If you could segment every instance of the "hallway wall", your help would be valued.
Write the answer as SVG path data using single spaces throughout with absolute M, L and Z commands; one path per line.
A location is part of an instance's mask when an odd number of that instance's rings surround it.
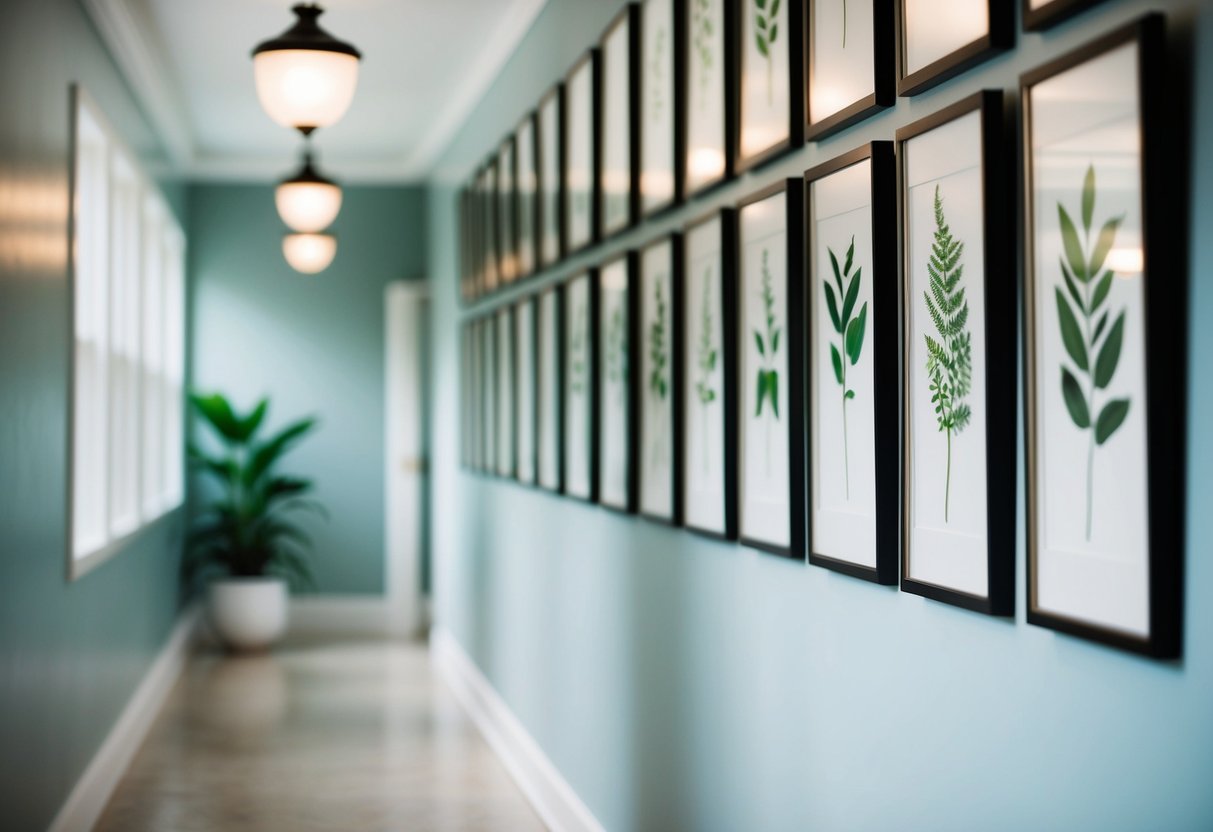
M 622 4 L 597 0 L 552 0 L 444 155 L 430 201 L 430 259 L 435 317 L 433 431 L 433 535 L 437 620 L 451 631 L 586 804 L 608 829 L 793 830 L 1198 829 L 1213 825 L 1213 707 L 1213 560 L 1213 437 L 1206 428 L 1213 420 L 1213 237 L 1190 234 L 1189 298 L 1185 659 L 1174 663 L 1152 662 L 1025 623 L 1022 485 L 1019 500 L 1016 616 L 1013 621 L 997 620 L 816 568 L 788 562 L 459 469 L 456 192 L 471 170 L 598 36 Z M 895 128 L 986 86 L 1017 90 L 1019 74 L 1153 8 L 1168 11 L 1172 55 L 1194 61 L 1191 229 L 1213 228 L 1213 11 L 1204 0 L 1111 0 L 1044 35 L 1018 35 L 1018 50 L 818 145 L 809 147 L 558 268 L 528 286 L 537 287 L 679 226 L 686 220 L 871 139 L 892 137 Z M 1185 106 L 1183 90 L 1168 90 L 1178 108 Z
M 0 748 L 0 827 L 17 832 L 45 829 L 114 723 L 171 630 L 179 606 L 177 572 L 181 545 L 181 512 L 150 528 L 122 551 L 75 582 L 66 580 L 68 459 L 66 450 L 71 332 L 68 256 L 70 83 L 80 80 L 150 173 L 165 170 L 163 149 L 77 0 L 22 0 L 5 3 L 0 35 L 0 207 L 0 463 Z M 184 189 L 180 184 L 161 182 L 171 205 L 184 224 Z
M 299 517 L 317 543 L 312 565 L 320 593 L 382 594 L 384 590 L 384 287 L 389 281 L 424 277 L 427 239 L 424 187 L 345 186 L 343 208 L 333 227 L 340 243 L 334 264 L 318 275 L 296 274 L 282 257 L 281 240 L 286 229 L 276 212 L 272 185 L 203 184 L 190 187 L 189 268 L 193 389 L 220 390 L 247 409 L 262 395 L 271 396 L 270 429 L 309 414 L 319 415 L 321 426 L 284 460 L 284 471 L 316 478 L 316 496 L 332 514 L 329 523 L 309 515 Z

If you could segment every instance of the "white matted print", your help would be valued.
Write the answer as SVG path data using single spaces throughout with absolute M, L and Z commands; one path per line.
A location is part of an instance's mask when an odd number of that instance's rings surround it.
M 489 315 L 481 321 L 480 335 L 482 408 L 481 412 L 482 428 L 482 455 L 483 471 L 490 472 L 495 470 L 497 461 L 496 441 L 498 428 L 496 418 L 497 402 L 496 398 L 497 372 L 494 319 Z
M 535 298 L 529 298 L 518 303 L 514 309 L 515 343 L 514 347 L 516 388 L 516 476 L 519 481 L 528 484 L 534 483 L 536 476 L 536 363 Z
M 876 94 L 876 46 L 875 42 L 877 5 L 881 6 L 880 12 L 887 12 L 886 4 L 876 0 L 809 0 L 808 7 L 810 39 L 808 45 L 809 75 L 808 119 L 811 124 L 823 122 L 858 102 Z
M 756 157 L 790 139 L 791 107 L 790 39 L 793 35 L 789 21 L 788 8 L 790 3 L 803 0 L 740 0 L 740 122 L 739 155 L 742 160 Z
M 593 101 L 594 92 L 593 75 L 596 70 L 595 53 L 591 52 L 574 68 L 566 84 L 565 196 L 564 211 L 568 251 L 575 251 L 592 242 L 594 236 L 593 215 L 594 151 L 595 131 Z
M 561 404 L 560 355 L 560 297 L 558 288 L 550 288 L 539 294 L 538 305 L 537 361 L 538 374 L 536 414 L 537 444 L 536 448 L 538 482 L 544 488 L 555 491 L 561 489 L 560 434 Z
M 537 113 L 538 127 L 539 159 L 538 170 L 540 185 L 540 236 L 538 259 L 540 266 L 550 266 L 560 259 L 561 216 L 564 207 L 561 202 L 561 116 L 562 92 L 559 86 L 549 92 L 541 102 Z
M 565 286 L 564 343 L 564 438 L 565 494 L 582 499 L 592 499 L 594 494 L 592 455 L 593 374 L 594 348 L 592 340 L 591 317 L 593 310 L 593 291 L 590 274 L 581 274 L 571 279 Z
M 874 334 L 877 323 L 873 301 L 872 164 L 868 158 L 809 183 L 809 223 L 810 389 L 809 403 L 811 476 L 810 527 L 813 553 L 874 569 L 877 564 Z
M 632 126 L 631 87 L 632 59 L 630 26 L 633 19 L 628 6 L 604 37 L 600 51 L 600 70 L 602 78 L 602 103 L 600 205 L 601 229 L 603 235 L 609 235 L 626 227 L 631 221 L 633 157 L 631 144 Z
M 496 189 L 497 177 L 495 162 L 484 168 L 479 181 L 479 192 L 483 224 L 482 246 L 483 282 L 486 294 L 493 291 L 498 287 L 498 242 Z
M 514 323 L 512 306 L 496 312 L 496 392 L 497 396 L 496 417 L 497 430 L 496 449 L 496 471 L 501 476 L 514 476 L 516 427 L 515 422 Z
M 638 285 L 641 300 L 640 391 L 641 410 L 639 463 L 640 467 L 639 490 L 640 511 L 651 517 L 672 522 L 676 515 L 675 473 L 676 455 L 674 348 L 676 341 L 674 305 L 674 243 L 669 237 L 644 249 L 640 258 L 640 279 Z
M 498 180 L 497 197 L 499 273 L 502 283 L 510 283 L 517 277 L 516 245 L 517 241 L 515 176 L 516 161 L 515 144 L 512 137 L 501 144 L 497 160 Z
M 990 31 L 989 3 L 985 0 L 901 0 L 904 25 L 903 44 L 904 75 L 909 75 L 919 71 L 988 35 Z
M 685 105 L 686 130 L 685 185 L 687 193 L 692 193 L 723 178 L 726 171 L 726 133 L 725 104 L 726 100 L 725 65 L 725 0 L 688 0 L 689 10 L 686 16 L 687 34 L 687 65 Z
M 517 174 L 516 178 L 517 200 L 517 274 L 521 276 L 530 275 L 536 268 L 535 246 L 538 191 L 538 179 L 536 167 L 535 119 L 532 113 L 519 124 L 516 133 Z
M 642 10 L 641 32 L 642 36 L 640 124 L 641 141 L 640 158 L 640 179 L 641 211 L 646 213 L 671 203 L 675 196 L 675 57 L 674 0 L 645 0 Z
M 630 444 L 631 374 L 635 371 L 631 365 L 630 320 L 630 286 L 627 257 L 622 257 L 605 265 L 600 269 L 599 287 L 598 353 L 600 357 L 599 388 L 600 425 L 599 470 L 599 496 L 601 504 L 627 511 L 631 506 L 630 484 L 632 480 Z

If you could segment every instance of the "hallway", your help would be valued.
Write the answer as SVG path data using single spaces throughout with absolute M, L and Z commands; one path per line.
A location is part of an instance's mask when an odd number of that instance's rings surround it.
M 205 650 L 194 656 L 102 817 L 97 832 L 258 832 L 322 830 L 452 830 L 538 830 L 544 828 L 497 758 L 432 669 L 424 645 L 370 638 L 293 640 L 272 654 L 233 657 Z

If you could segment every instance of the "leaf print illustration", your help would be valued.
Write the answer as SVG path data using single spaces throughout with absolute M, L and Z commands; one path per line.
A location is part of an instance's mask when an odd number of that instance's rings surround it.
M 755 7 L 754 18 L 756 47 L 761 55 L 766 59 L 767 93 L 768 105 L 773 105 L 773 57 L 770 50 L 778 40 L 778 12 L 782 0 L 754 0 Z
M 649 326 L 649 355 L 651 366 L 648 381 L 649 395 L 659 402 L 666 400 L 669 390 L 669 358 L 666 331 L 666 302 L 663 292 L 664 276 L 654 281 L 654 293 L 655 315 Z M 666 425 L 664 420 L 658 420 L 656 428 L 657 432 L 652 443 L 652 458 L 655 465 L 665 458 L 666 450 Z
M 714 64 L 713 57 L 712 40 L 714 29 L 710 13 L 712 0 L 693 0 L 692 13 L 692 47 L 700 65 L 700 72 L 698 80 L 698 105 L 701 111 L 705 109 L 708 103 L 706 97 L 710 88 L 710 72 Z
M 778 372 L 774 365 L 779 346 L 781 328 L 777 327 L 774 313 L 775 297 L 772 285 L 772 277 L 769 267 L 769 251 L 765 248 L 762 253 L 762 282 L 761 295 L 765 316 L 765 332 L 755 329 L 753 333 L 761 362 L 757 375 L 757 404 L 755 418 L 762 418 L 764 411 L 764 402 L 770 401 L 766 423 L 766 467 L 769 475 L 771 467 L 771 436 L 772 422 L 779 421 L 778 402 Z
M 929 291 L 924 292 L 926 307 L 939 335 L 938 342 L 929 335 L 925 336 L 928 353 L 927 370 L 932 402 L 940 430 L 947 436 L 947 462 L 945 482 L 944 521 L 948 521 L 953 433 L 960 434 L 971 421 L 971 408 L 964 400 L 972 388 L 972 359 L 971 336 L 966 327 L 969 309 L 965 296 L 965 287 L 960 284 L 963 274 L 962 256 L 964 244 L 953 237 L 944 215 L 940 187 L 936 185 L 934 203 L 936 228 L 931 256 L 928 261 Z
M 696 391 L 703 416 L 703 428 L 701 432 L 703 439 L 702 467 L 704 474 L 708 472 L 710 455 L 709 453 L 707 423 L 709 406 L 717 399 L 717 393 L 712 384 L 712 378 L 718 361 L 718 349 L 712 338 L 713 321 L 711 311 L 711 283 L 712 269 L 709 265 L 704 271 L 700 316 L 700 335 L 697 346 L 697 364 L 699 375 L 696 385 Z
M 665 57 L 666 41 L 666 31 L 663 26 L 656 31 L 653 57 L 649 67 L 651 108 L 650 117 L 652 122 L 659 123 L 663 116 L 666 103 L 663 94 L 661 79 L 663 75 L 663 62 Z
M 834 285 L 827 277 L 823 282 L 827 309 L 834 329 L 839 338 L 840 344 L 830 343 L 831 359 L 835 377 L 842 390 L 841 396 L 844 446 L 844 483 L 846 497 L 849 501 L 849 460 L 846 405 L 848 401 L 855 398 L 855 391 L 847 386 L 847 368 L 858 363 L 866 333 L 867 303 L 863 304 L 858 314 L 852 317 L 859 293 L 862 268 L 855 269 L 853 275 L 855 244 L 853 236 L 842 269 L 833 250 L 827 247 L 833 273 Z M 841 312 L 837 301 L 842 298 Z
M 616 389 L 616 395 L 620 401 L 623 397 L 628 372 L 626 356 L 626 338 L 624 312 L 623 304 L 619 303 L 613 310 L 608 326 L 608 332 L 606 348 L 607 372 L 608 380 Z
M 580 395 L 585 391 L 585 381 L 587 357 L 585 353 L 586 343 L 586 309 L 584 303 L 579 303 L 574 314 L 573 323 L 573 330 L 570 340 L 570 390 L 573 394 Z
M 1128 398 L 1108 399 L 1093 419 L 1097 409 L 1096 391 L 1107 389 L 1117 368 L 1123 343 L 1126 312 L 1123 306 L 1109 328 L 1110 308 L 1101 312 L 1107 301 L 1113 284 L 1113 269 L 1103 269 L 1124 215 L 1107 219 L 1093 241 L 1091 232 L 1096 198 L 1096 173 L 1091 164 L 1085 173 L 1081 201 L 1082 241 L 1071 217 L 1059 200 L 1057 206 L 1064 253 L 1059 263 L 1065 287 L 1055 286 L 1055 297 L 1063 346 L 1080 375 L 1085 376 L 1086 387 L 1064 362 L 1061 366 L 1061 382 L 1064 401 L 1072 421 L 1080 430 L 1089 431 L 1087 462 L 1085 532 L 1087 541 L 1091 540 L 1093 513 L 1094 460 L 1096 448 L 1105 444 L 1125 421 L 1131 404 Z

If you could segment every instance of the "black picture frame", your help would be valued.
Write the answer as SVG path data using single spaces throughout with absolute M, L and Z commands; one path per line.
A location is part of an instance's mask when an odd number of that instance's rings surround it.
M 599 50 L 595 46 L 585 52 L 567 73 L 562 84 L 563 96 L 561 103 L 561 176 L 562 180 L 561 219 L 563 257 L 568 257 L 591 247 L 601 240 L 600 188 L 602 163 L 601 130 L 601 115 L 602 85 Z M 588 208 L 589 212 L 589 232 L 586 240 L 575 242 L 572 238 L 572 218 L 568 203 L 571 197 L 570 170 L 572 120 L 569 111 L 572 107 L 572 79 L 588 64 L 590 76 L 590 127 L 588 139 L 590 143 Z
M 1013 616 L 1015 599 L 1017 393 L 1016 334 L 1014 309 L 1017 303 L 1014 234 L 1014 155 L 1006 100 L 1001 90 L 983 90 L 896 131 L 902 240 L 909 240 L 905 142 L 976 111 L 980 114 L 982 172 L 983 282 L 984 289 L 986 450 L 987 594 L 983 597 L 911 578 L 909 564 L 911 545 L 911 437 L 910 344 L 912 304 L 910 246 L 905 244 L 901 263 L 903 380 L 901 510 L 901 591 L 994 616 Z
M 739 132 L 737 110 L 740 95 L 738 77 L 737 38 L 731 34 L 737 30 L 737 0 L 719 0 L 721 7 L 720 27 L 722 48 L 722 88 L 723 140 L 721 148 L 724 158 L 724 165 L 719 175 L 705 179 L 698 185 L 692 186 L 689 170 L 692 163 L 690 141 L 691 123 L 688 109 L 692 106 L 690 62 L 694 59 L 694 52 L 686 29 L 693 24 L 693 11 L 685 13 L 681 38 L 683 45 L 681 64 L 681 99 L 679 107 L 683 129 L 683 147 L 679 156 L 682 187 L 681 195 L 684 201 L 705 194 L 735 178 L 735 155 Z
M 898 67 L 897 94 L 902 97 L 914 96 L 926 91 L 969 70 L 1002 52 L 1013 48 L 1015 39 L 1014 0 L 971 0 L 987 4 L 989 25 L 986 34 L 925 66 L 911 73 L 907 73 L 905 65 L 906 45 L 906 3 L 914 0 L 898 0 L 897 11 L 898 32 L 897 43 L 899 58 Z
M 565 204 L 566 200 L 565 157 L 566 126 L 565 121 L 565 92 L 563 82 L 558 82 L 549 89 L 540 100 L 535 111 L 535 142 L 537 154 L 536 167 L 537 186 L 536 247 L 536 274 L 559 263 L 565 257 L 566 245 Z M 545 173 L 548 154 L 555 154 L 554 210 L 555 214 L 556 250 L 554 256 L 545 254 L 548 207 L 548 177 Z M 555 108 L 554 146 L 548 147 L 544 139 L 544 125 L 543 112 L 550 101 Z
M 883 110 L 895 105 L 897 96 L 896 81 L 896 25 L 895 0 L 872 0 L 874 54 L 873 69 L 874 93 L 854 101 L 827 117 L 813 122 L 811 112 L 813 81 L 813 67 L 811 56 L 814 30 L 813 26 L 815 5 L 823 0 L 806 0 L 805 25 L 805 98 L 804 109 L 806 121 L 805 136 L 807 141 L 816 142 L 857 124 Z
M 1028 623 L 1154 658 L 1169 659 L 1180 657 L 1183 645 L 1183 604 L 1185 423 L 1183 362 L 1174 361 L 1186 342 L 1186 288 L 1177 292 L 1174 276 L 1184 267 L 1172 250 L 1184 248 L 1184 241 L 1176 241 L 1176 229 L 1185 226 L 1174 217 L 1176 163 L 1169 140 L 1176 130 L 1167 97 L 1158 93 L 1169 85 L 1165 71 L 1165 21 L 1161 14 L 1149 14 L 1021 76 L 1025 197 L 1024 342 L 1027 552 L 1026 577 Z M 1148 600 L 1149 636 L 1142 638 L 1081 619 L 1042 610 L 1037 604 L 1038 584 L 1035 484 L 1037 476 L 1037 450 L 1034 295 L 1036 288 L 1033 221 L 1032 88 L 1037 84 L 1134 41 L 1138 49 L 1138 110 L 1141 166 L 1142 264 L 1144 302 L 1146 418 L 1150 428 L 1147 434 Z
M 599 272 L 597 268 L 588 268 L 569 275 L 562 284 L 561 331 L 562 350 L 561 369 L 561 491 L 566 497 L 586 503 L 597 503 L 599 499 L 599 430 L 598 383 L 600 367 L 598 343 Z M 587 371 L 587 468 L 588 486 L 586 495 L 573 494 L 570 488 L 570 462 L 566 447 L 570 406 L 566 391 L 571 364 L 567 357 L 569 345 L 566 331 L 571 312 L 569 306 L 572 283 L 583 278 L 587 281 L 586 334 L 589 357 Z
M 738 228 L 734 250 L 737 293 L 738 298 L 745 289 L 743 215 L 745 208 L 780 193 L 786 194 L 785 240 L 786 244 L 786 343 L 788 347 L 788 394 L 787 421 L 789 460 L 789 545 L 782 546 L 747 536 L 742 526 L 743 496 L 741 482 L 745 476 L 743 426 L 745 399 L 739 389 L 736 397 L 737 441 L 737 491 L 739 540 L 743 545 L 789 559 L 803 561 L 805 557 L 806 519 L 805 435 L 804 426 L 804 290 L 805 258 L 804 234 L 805 222 L 805 182 L 802 176 L 777 181 L 743 198 L 736 204 Z M 735 331 L 734 349 L 739 373 L 744 367 L 741 343 L 748 337 L 744 330 L 744 321 L 739 318 Z M 745 302 L 737 302 L 735 316 L 740 316 Z M 738 379 L 738 385 L 746 384 L 745 379 Z
M 564 494 L 564 373 L 565 369 L 564 312 L 564 284 L 557 283 L 546 287 L 535 296 L 536 308 L 536 438 L 536 486 L 541 490 L 556 494 Z M 539 334 L 543 324 L 542 310 L 544 297 L 550 294 L 553 298 L 555 332 L 552 340 L 554 373 L 553 386 L 554 400 L 553 405 L 555 413 L 553 426 L 556 479 L 554 486 L 544 483 L 542 446 L 543 438 L 540 422 L 540 408 L 542 400 L 540 388 L 543 383 L 543 339 Z
M 870 162 L 870 182 L 872 250 L 871 299 L 876 326 L 872 331 L 872 351 L 874 410 L 876 567 L 868 567 L 816 551 L 810 534 L 807 544 L 809 563 L 882 585 L 896 585 L 899 579 L 900 501 L 901 478 L 899 448 L 900 410 L 899 322 L 900 273 L 898 259 L 898 184 L 894 142 L 875 140 L 805 171 L 806 278 L 810 284 L 805 293 L 805 346 L 803 351 L 807 358 L 816 355 L 811 345 L 818 295 L 813 289 L 811 194 L 814 182 L 866 160 Z M 812 436 L 813 361 L 805 360 L 805 435 Z M 811 443 L 807 443 L 805 456 L 810 474 L 806 494 L 811 507 L 814 458 Z M 812 531 L 812 507 L 806 514 Z
M 1104 0 L 1051 0 L 1039 8 L 1032 9 L 1030 0 L 1021 0 L 1021 9 L 1024 30 L 1029 32 L 1045 30 L 1097 5 Z
M 595 120 L 597 159 L 595 167 L 595 192 L 597 201 L 596 224 L 596 242 L 610 239 L 632 228 L 640 217 L 640 137 L 639 110 L 641 77 L 640 56 L 640 8 L 638 3 L 628 1 L 606 27 L 595 50 L 597 57 L 597 114 Z M 608 193 L 605 183 L 606 153 L 609 138 L 606 134 L 606 112 L 608 93 L 607 42 L 620 28 L 627 26 L 627 105 L 628 189 L 626 201 L 626 219 L 617 227 L 608 229 L 606 204 Z
M 672 100 L 670 104 L 672 114 L 671 159 L 672 191 L 668 199 L 645 206 L 643 190 L 645 125 L 643 110 L 644 95 L 642 91 L 648 70 L 644 60 L 645 12 L 650 0 L 642 0 L 637 18 L 637 44 L 638 88 L 636 109 L 637 149 L 637 222 L 662 214 L 682 204 L 685 185 L 686 124 L 685 117 L 686 81 L 686 0 L 669 0 L 671 11 L 671 39 L 672 45 L 670 61 Z
M 728 137 L 734 175 L 759 168 L 802 146 L 805 140 L 806 67 L 804 14 L 805 0 L 782 0 L 787 9 L 789 64 L 789 121 L 787 138 L 759 152 L 746 156 L 742 152 L 741 142 L 745 119 L 744 101 L 745 49 L 742 40 L 747 29 L 744 23 L 744 13 L 740 8 L 734 17 L 731 37 L 734 57 L 732 91 L 735 98 L 734 111 L 734 129 Z
M 638 463 L 639 371 L 639 354 L 638 253 L 634 250 L 628 250 L 601 262 L 595 271 L 595 301 L 594 306 L 596 318 L 594 356 L 596 366 L 594 376 L 595 380 L 594 411 L 595 465 L 597 502 L 605 508 L 624 514 L 636 514 L 638 509 L 639 467 Z M 626 375 L 625 388 L 627 399 L 625 410 L 625 480 L 626 496 L 622 503 L 611 502 L 603 493 L 602 482 L 604 474 L 604 404 L 601 391 L 606 365 L 604 340 L 609 336 L 603 329 L 601 318 L 604 301 L 603 273 L 610 267 L 621 260 L 624 266 L 626 290 Z

